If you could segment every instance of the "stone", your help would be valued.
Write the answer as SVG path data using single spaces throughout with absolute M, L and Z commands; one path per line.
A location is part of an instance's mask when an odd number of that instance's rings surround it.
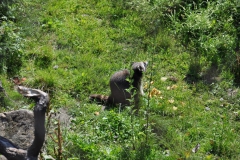
M 20 110 L 12 111 L 8 112 L 0 113 L 0 136 L 1 136 L 8 139 L 20 148 L 26 150 L 31 144 L 34 138 L 34 116 L 32 111 L 22 109 Z

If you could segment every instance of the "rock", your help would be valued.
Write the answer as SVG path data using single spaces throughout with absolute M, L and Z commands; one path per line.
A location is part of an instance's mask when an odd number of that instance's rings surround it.
M 64 127 L 65 128 L 70 126 L 71 121 L 71 117 L 72 116 L 68 115 L 67 111 L 68 113 L 67 109 L 61 108 L 60 108 L 55 118 L 55 119 L 59 119 L 60 123 L 61 123 L 61 127 Z
M 0 155 L 0 160 L 8 160 L 2 155 Z
M 57 65 L 53 66 L 53 69 L 58 69 L 59 67 L 60 66 Z
M 26 150 L 32 142 L 34 138 L 34 119 L 33 112 L 28 110 L 21 109 L 21 110 L 14 111 L 8 112 L 0 113 L 0 136 L 7 138 L 20 148 Z M 0 159 L 1 160 L 1 156 Z

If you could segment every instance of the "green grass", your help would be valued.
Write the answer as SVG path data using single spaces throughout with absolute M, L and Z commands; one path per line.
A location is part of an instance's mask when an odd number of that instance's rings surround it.
M 205 75 L 211 66 L 218 53 L 213 47 L 222 46 L 221 35 L 215 37 L 211 31 L 217 29 L 209 24 L 209 9 L 202 7 L 198 12 L 187 10 L 185 14 L 188 18 L 183 24 L 179 21 L 172 22 L 166 18 L 167 7 L 177 6 L 178 2 L 155 1 L 155 5 L 142 1 L 102 1 L 78 1 L 74 0 L 66 1 L 51 0 L 47 1 L 36 0 L 32 1 L 24 0 L 21 14 L 27 18 L 18 17 L 17 25 L 21 26 L 24 40 L 23 57 L 22 55 L 23 65 L 18 75 L 27 79 L 23 84 L 29 87 L 38 88 L 49 93 L 51 98 L 51 111 L 57 113 L 60 108 L 66 109 L 71 117 L 69 126 L 61 128 L 63 136 L 63 150 L 62 154 L 64 159 L 184 159 L 240 159 L 239 113 L 240 107 L 238 86 L 234 82 L 234 75 L 224 63 L 219 64 L 216 80 L 209 84 Z M 111 92 L 108 84 L 111 75 L 116 71 L 130 67 L 132 61 L 149 61 L 149 65 L 144 77 L 145 95 L 142 100 L 141 110 L 138 117 L 131 113 L 129 108 L 119 113 L 119 108 L 109 111 L 101 112 L 98 117 L 93 113 L 101 111 L 101 107 L 88 101 L 88 95 L 95 93 L 107 95 Z M 193 25 L 196 17 L 201 18 L 198 22 L 202 30 L 198 34 L 204 37 L 206 31 L 212 33 L 210 38 L 207 42 L 200 38 L 203 46 L 208 45 L 213 48 L 204 47 L 211 51 L 198 54 L 200 65 L 194 66 L 196 50 L 191 49 L 199 45 L 194 36 L 189 38 L 192 42 L 187 45 L 183 43 L 181 36 L 188 28 L 190 32 L 196 32 L 196 28 L 187 25 Z M 18 103 L 17 107 L 9 98 L 4 99 L 8 107 L 0 107 L 2 111 L 24 108 L 31 108 L 30 102 L 18 95 L 6 74 L 1 74 L 0 78 L 9 97 Z M 47 135 L 46 146 L 43 155 L 49 155 L 56 157 L 53 150 L 59 146 Z M 234 33 L 227 33 L 229 45 L 233 42 Z M 199 150 L 194 154 L 192 150 L 197 144 L 201 144 Z M 56 128 L 56 119 L 52 118 L 49 123 Z M 159 94 L 148 96 L 154 88 Z M 230 28 L 230 22 L 220 21 Z M 171 15 L 175 19 L 179 15 Z M 212 3 L 209 8 L 215 7 Z M 234 49 L 228 46 L 227 50 Z M 205 26 L 206 22 L 211 26 Z M 201 17 L 202 12 L 205 16 Z

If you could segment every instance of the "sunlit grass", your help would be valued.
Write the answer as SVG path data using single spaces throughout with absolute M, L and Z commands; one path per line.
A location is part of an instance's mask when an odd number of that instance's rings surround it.
M 26 40 L 24 49 L 23 66 L 20 73 L 20 77 L 26 77 L 25 85 L 43 90 L 50 94 L 52 112 L 58 112 L 59 108 L 65 108 L 71 117 L 69 121 L 71 122 L 67 128 L 62 128 L 63 136 L 63 158 L 68 159 L 179 159 L 238 159 L 240 148 L 239 125 L 240 115 L 239 91 L 233 82 L 234 76 L 227 70 L 222 72 L 217 75 L 218 80 L 210 84 L 205 83 L 203 75 L 211 64 L 207 59 L 210 57 L 202 57 L 198 60 L 204 65 L 201 69 L 196 65 L 193 70 L 189 69 L 194 60 L 192 56 L 195 52 L 182 46 L 181 39 L 176 38 L 176 31 L 162 23 L 153 20 L 162 14 L 150 14 L 157 11 L 149 4 L 142 1 L 133 1 L 137 3 L 124 3 L 120 1 L 61 1 L 52 0 L 48 1 L 35 0 L 30 2 L 26 1 L 25 13 L 28 19 L 21 19 L 20 24 L 26 32 L 23 36 Z M 142 100 L 140 114 L 137 116 L 132 113 L 130 108 L 123 110 L 118 107 L 114 110 L 102 112 L 101 107 L 88 101 L 88 96 L 95 93 L 107 95 L 110 93 L 109 84 L 109 79 L 114 72 L 125 68 L 129 69 L 132 61 L 150 61 L 147 71 L 144 75 L 144 88 L 145 94 Z M 13 89 L 12 85 L 5 76 L 1 76 L 3 84 L 10 97 L 25 104 Z M 187 22 L 197 28 L 194 23 L 196 16 L 200 19 L 199 24 L 209 24 L 203 27 L 212 27 L 206 14 L 201 20 L 200 11 L 191 15 Z M 43 154 L 55 157 L 53 149 L 57 144 L 49 137 Z M 11 101 L 7 100 L 8 107 L 2 110 L 11 110 L 10 106 L 17 109 L 22 106 L 15 107 Z M 52 118 L 50 122 L 55 125 L 56 119 Z M 196 75 L 197 79 L 191 79 L 192 74 Z M 145 6 L 147 10 L 138 9 Z M 154 10 L 146 12 L 149 8 Z M 170 7 L 174 2 L 169 2 Z M 203 13 L 213 12 L 209 10 Z M 156 6 L 160 5 L 160 0 Z

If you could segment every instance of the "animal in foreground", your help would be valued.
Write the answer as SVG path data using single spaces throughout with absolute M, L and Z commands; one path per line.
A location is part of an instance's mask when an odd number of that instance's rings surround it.
M 47 108 L 48 108 L 50 99 L 48 94 L 40 90 L 36 89 L 29 88 L 21 86 L 18 86 L 18 92 L 23 95 L 23 96 L 28 97 L 34 100 L 36 104 L 33 110 L 34 118 L 34 139 L 31 143 L 27 150 L 25 150 L 21 149 L 14 144 L 9 140 L 5 138 L 0 136 L 0 154 L 4 155 L 8 160 L 38 160 L 38 156 L 44 143 L 46 131 L 45 133 L 45 115 Z
M 130 101 L 128 101 L 132 98 L 134 98 L 134 109 L 139 109 L 139 97 L 140 95 L 144 95 L 143 88 L 142 84 L 143 72 L 145 72 L 148 64 L 148 62 L 133 62 L 132 65 L 131 70 L 132 68 L 133 73 L 126 69 L 118 71 L 113 74 L 110 79 L 110 86 L 111 94 L 108 96 L 106 96 L 98 94 L 93 94 L 89 97 L 91 101 L 95 101 L 105 106 L 103 109 L 113 107 L 111 106 L 115 106 L 118 104 L 122 106 L 127 106 L 131 105 Z

